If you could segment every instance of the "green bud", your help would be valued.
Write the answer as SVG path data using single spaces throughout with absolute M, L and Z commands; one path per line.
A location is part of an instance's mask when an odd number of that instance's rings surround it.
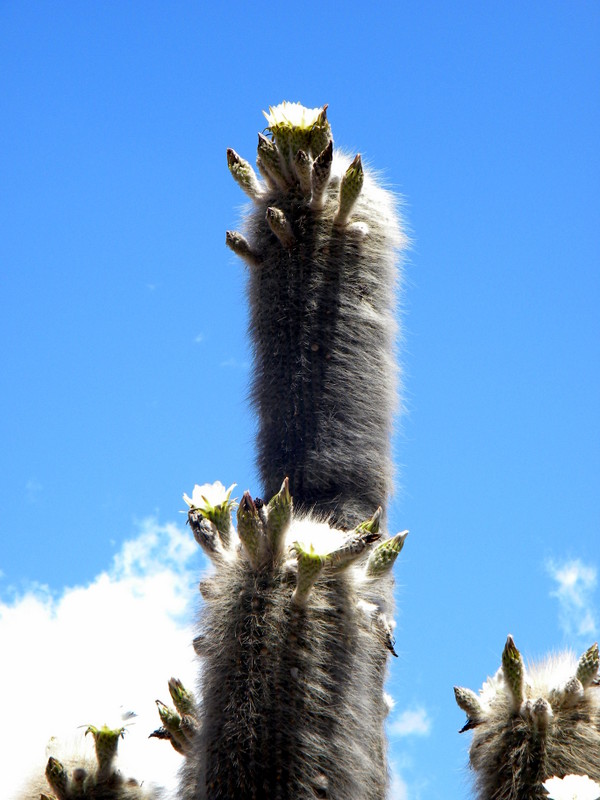
M 292 596 L 292 601 L 300 605 L 304 604 L 312 588 L 324 566 L 324 558 L 313 552 L 311 547 L 311 552 L 305 551 L 297 541 L 294 546 L 297 556 L 297 583 L 296 588 Z
M 516 647 L 512 636 L 508 635 L 502 656 L 502 668 L 505 679 L 511 693 L 516 709 L 520 706 L 524 698 L 525 669 L 521 654 Z
M 237 255 L 241 258 L 251 267 L 256 267 L 260 265 L 261 259 L 259 255 L 251 249 L 250 245 L 246 239 L 241 233 L 234 231 L 226 231 L 226 245 Z
M 272 497 L 267 506 L 267 536 L 270 549 L 274 560 L 278 560 L 281 554 L 286 533 L 291 522 L 293 510 L 293 503 L 289 488 L 289 479 L 286 477 L 283 482 L 279 493 Z
M 259 133 L 259 137 L 257 151 L 257 164 L 261 172 L 272 185 L 284 190 L 289 187 L 289 181 L 287 173 L 284 169 L 278 147 L 264 135 Z
M 283 247 L 288 248 L 292 247 L 296 240 L 290 224 L 284 213 L 280 209 L 269 207 L 266 212 L 266 220 L 272 232 L 277 236 Z
M 474 722 L 482 720 L 483 714 L 483 710 L 478 695 L 470 689 L 456 686 L 454 688 L 455 699 L 458 705 L 466 714 L 469 719 Z
M 348 219 L 350 213 L 360 193 L 364 182 L 364 174 L 360 154 L 358 154 L 348 168 L 341 181 L 339 205 L 337 214 L 335 220 L 335 224 L 340 225 L 345 225 Z
M 310 158 L 304 150 L 300 149 L 294 156 L 294 169 L 302 190 L 305 195 L 309 195 L 311 192 L 311 173 L 312 167 Z
M 262 194 L 262 189 L 253 168 L 250 163 L 242 158 L 232 148 L 227 148 L 227 161 L 230 172 L 238 184 L 242 189 L 250 198 L 255 199 Z
M 380 523 L 383 512 L 381 505 L 369 520 L 361 523 L 357 526 L 356 530 L 358 533 L 371 534 L 375 535 L 370 538 L 370 541 L 374 541 L 379 537 L 380 527 Z
M 317 119 L 311 130 L 310 145 L 310 151 L 314 158 L 319 156 L 332 140 L 331 133 L 331 128 L 327 119 L 327 111 L 328 105 L 326 104 L 321 110 Z
M 259 565 L 262 553 L 261 553 L 263 538 L 263 534 L 262 523 L 256 507 L 249 492 L 246 491 L 241 500 L 237 512 L 237 529 L 238 535 L 247 552 L 251 562 L 255 569 Z
M 99 775 L 106 775 L 110 769 L 113 761 L 117 754 L 119 739 L 124 737 L 125 728 L 111 729 L 106 726 L 99 728 L 89 725 L 84 735 L 91 733 L 94 737 L 96 756 L 99 768 Z
M 177 710 L 182 715 L 189 714 L 194 715 L 196 711 L 195 701 L 193 696 L 183 685 L 180 680 L 172 677 L 169 681 L 168 685 L 170 694 Z
M 367 564 L 366 571 L 366 575 L 371 578 L 380 577 L 390 571 L 396 559 L 402 550 L 409 531 L 404 531 L 382 542 L 376 546 L 371 555 Z
M 46 778 L 51 788 L 57 795 L 59 800 L 67 800 L 68 796 L 68 775 L 64 766 L 57 759 L 50 757 L 47 764 L 45 772 Z
M 581 683 L 584 688 L 590 686 L 597 676 L 600 665 L 600 654 L 598 644 L 595 643 L 580 657 L 576 673 L 576 677 Z
M 312 193 L 311 206 L 314 208 L 320 208 L 322 204 L 323 193 L 328 183 L 330 177 L 333 157 L 333 140 L 330 140 L 328 144 L 313 162 L 312 171 Z

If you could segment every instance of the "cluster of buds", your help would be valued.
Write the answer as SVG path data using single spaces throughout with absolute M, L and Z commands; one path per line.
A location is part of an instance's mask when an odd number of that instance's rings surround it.
M 551 778 L 560 779 L 568 775 L 583 775 L 600 782 L 600 678 L 599 674 L 600 658 L 598 643 L 593 644 L 576 662 L 568 653 L 550 658 L 547 662 L 527 668 L 510 634 L 503 651 L 501 667 L 493 678 L 488 679 L 478 694 L 461 686 L 454 689 L 457 703 L 467 716 L 467 721 L 461 732 L 474 729 L 474 736 L 470 751 L 470 758 L 481 797 L 497 796 L 511 800 L 531 800 L 546 797 L 541 783 Z
M 184 687 L 180 680 L 171 677 L 168 684 L 173 706 L 168 706 L 160 700 L 156 700 L 161 727 L 153 732 L 150 737 L 168 740 L 176 751 L 185 756 L 191 749 L 194 737 L 198 729 L 197 709 L 193 695 Z
M 75 767 L 69 771 L 62 762 L 54 757 L 49 758 L 45 772 L 46 778 L 53 794 L 41 793 L 40 800 L 95 800 L 100 797 L 106 800 L 144 800 L 148 795 L 137 781 L 131 778 L 127 779 L 116 769 L 115 764 L 119 742 L 126 730 L 122 727 L 113 729 L 106 726 L 98 728 L 90 724 L 85 731 L 86 735 L 91 734 L 94 740 L 96 763 L 95 768 L 90 768 L 87 764 Z
M 250 198 L 258 202 L 266 198 L 273 189 L 286 193 L 297 192 L 312 210 L 320 210 L 323 206 L 326 193 L 331 177 L 334 151 L 330 125 L 327 119 L 327 107 L 308 109 L 297 103 L 284 102 L 264 113 L 272 139 L 259 132 L 256 164 L 264 182 L 259 179 L 250 163 L 232 149 L 227 149 L 227 162 L 232 176 Z M 364 177 L 361 156 L 357 154 L 345 171 L 339 182 L 337 206 L 333 215 L 333 226 L 345 226 L 363 187 Z M 266 223 L 285 249 L 291 249 L 297 240 L 292 223 L 282 208 L 267 206 L 265 213 Z M 227 231 L 226 244 L 251 266 L 258 266 L 262 261 L 262 255 L 254 249 L 240 232 Z
M 230 498 L 234 483 L 227 491 L 220 482 L 195 488 L 192 498 L 184 493 L 184 499 L 189 506 L 188 521 L 197 542 L 209 558 L 219 567 L 241 557 L 253 571 L 284 566 L 289 581 L 296 583 L 290 599 L 293 604 L 302 605 L 306 603 L 312 588 L 321 574 L 327 576 L 347 569 L 360 562 L 359 583 L 374 581 L 388 574 L 404 545 L 408 531 L 401 532 L 392 537 L 382 539 L 380 528 L 382 509 L 378 508 L 371 518 L 359 524 L 350 532 L 335 531 L 328 543 L 335 542 L 331 550 L 318 541 L 318 534 L 323 530 L 320 525 L 296 528 L 293 524 L 293 502 L 289 488 L 289 480 L 285 478 L 278 493 L 267 503 L 246 491 L 237 505 L 237 529 L 233 528 L 231 518 L 236 502 Z M 295 537 L 296 532 L 305 535 L 307 531 L 317 531 L 316 540 L 307 542 Z M 211 593 L 210 581 L 202 581 L 200 589 L 209 599 Z

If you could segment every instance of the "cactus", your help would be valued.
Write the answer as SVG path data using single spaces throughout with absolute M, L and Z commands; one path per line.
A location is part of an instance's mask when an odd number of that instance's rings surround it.
M 214 525 L 206 536 L 209 508 L 191 507 L 187 518 L 197 541 L 214 564 L 215 574 L 202 583 L 206 600 L 195 645 L 202 662 L 200 677 L 201 701 L 197 706 L 179 682 L 171 678 L 169 686 L 174 708 L 158 703 L 162 727 L 152 735 L 169 740 L 176 750 L 186 756 L 181 795 L 186 800 L 233 798 L 312 798 L 384 800 L 387 782 L 383 725 L 387 710 L 382 689 L 388 651 L 393 651 L 391 611 L 391 569 L 407 534 L 384 539 L 380 529 L 381 509 L 348 533 L 308 516 L 295 515 L 287 478 L 268 504 L 245 493 L 237 509 L 237 531 L 230 525 L 226 543 Z
M 45 771 L 45 780 L 32 782 L 18 797 L 22 800 L 72 800 L 158 800 L 158 795 L 155 791 L 144 788 L 135 779 L 124 777 L 115 765 L 119 742 L 126 730 L 122 727 L 114 729 L 104 726 L 100 728 L 91 725 L 86 728 L 85 735 L 91 734 L 94 742 L 95 759 L 84 755 L 66 757 L 61 759 L 51 756 L 48 760 Z
M 252 396 L 258 419 L 258 460 L 265 497 L 274 496 L 286 475 L 299 512 L 315 508 L 336 526 L 349 531 L 381 505 L 385 508 L 392 484 L 390 437 L 396 395 L 395 336 L 395 297 L 398 249 L 405 243 L 392 195 L 377 185 L 357 155 L 353 161 L 334 147 L 326 107 L 310 110 L 294 103 L 282 103 L 265 114 L 271 139 L 259 133 L 257 164 L 262 182 L 247 161 L 229 149 L 227 161 L 233 177 L 253 201 L 245 220 L 246 234 L 228 231 L 226 244 L 249 265 L 250 333 L 255 354 Z
M 226 158 L 231 174 L 254 204 L 246 217 L 245 234 L 229 231 L 225 243 L 249 265 L 250 332 L 255 355 L 252 396 L 258 419 L 258 460 L 266 503 L 244 492 L 237 511 L 237 531 L 222 522 L 233 508 L 229 495 L 221 494 L 221 503 L 205 502 L 199 489 L 188 502 L 188 520 L 196 540 L 214 564 L 215 574 L 201 582 L 204 605 L 194 646 L 202 659 L 199 702 L 189 732 L 182 731 L 182 710 L 159 706 L 162 728 L 156 733 L 185 755 L 180 796 L 186 800 L 277 799 L 384 800 L 388 781 L 383 726 L 387 710 L 383 690 L 388 654 L 394 652 L 391 568 L 404 543 L 406 533 L 387 539 L 384 514 L 392 484 L 390 439 L 396 392 L 395 342 L 395 300 L 398 250 L 404 242 L 393 197 L 378 185 L 357 156 L 352 160 L 335 150 L 326 111 L 285 102 L 266 113 L 269 137 L 259 133 L 257 162 L 260 178 L 248 162 L 230 148 Z
M 569 653 L 553 657 L 527 670 L 513 640 L 509 635 L 502 657 L 502 665 L 496 676 L 485 683 L 478 695 L 468 689 L 454 687 L 457 704 L 467 713 L 467 723 L 462 730 L 474 729 L 469 761 L 475 773 L 475 783 L 479 800 L 541 800 L 548 797 L 542 784 L 552 778 L 561 779 L 567 776 L 584 775 L 600 783 L 600 678 L 598 674 L 600 659 L 597 643 L 593 645 L 577 660 Z

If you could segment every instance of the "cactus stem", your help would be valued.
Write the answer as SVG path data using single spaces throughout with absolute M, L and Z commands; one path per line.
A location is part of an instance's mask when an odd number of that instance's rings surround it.
M 295 242 L 295 237 L 290 224 L 285 215 L 281 210 L 272 207 L 268 207 L 266 213 L 266 219 L 272 231 L 277 237 L 285 248 L 291 248 Z
M 338 211 L 333 223 L 338 226 L 345 226 L 351 211 L 361 191 L 364 181 L 364 173 L 360 154 L 358 153 L 342 178 L 340 189 L 340 194 Z
M 227 148 L 227 161 L 230 172 L 238 184 L 247 195 L 252 199 L 256 199 L 262 195 L 263 191 L 255 173 L 250 163 L 239 156 L 233 148 Z

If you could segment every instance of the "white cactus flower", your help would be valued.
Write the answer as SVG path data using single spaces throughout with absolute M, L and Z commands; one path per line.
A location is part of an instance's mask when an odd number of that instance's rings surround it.
M 227 490 L 219 480 L 211 484 L 195 485 L 191 498 L 184 492 L 183 499 L 190 508 L 195 508 L 208 511 L 229 502 L 231 493 L 237 484 L 232 484 Z
M 308 129 L 312 128 L 317 121 L 323 109 L 319 108 L 308 109 L 297 102 L 296 103 L 285 101 L 278 105 L 269 107 L 269 113 L 263 111 L 264 116 L 266 117 L 269 128 L 273 129 L 281 126 Z
M 550 778 L 543 783 L 544 788 L 549 792 L 549 800 L 600 800 L 600 785 L 586 776 L 580 775 L 568 775 L 562 779 L 555 777 Z

